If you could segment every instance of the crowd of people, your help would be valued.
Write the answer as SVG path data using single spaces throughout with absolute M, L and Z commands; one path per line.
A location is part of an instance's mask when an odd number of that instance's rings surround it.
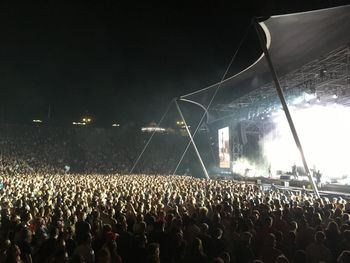
M 183 176 L 137 175 L 84 175 L 72 174 L 58 175 L 33 174 L 29 175 L 1 175 L 3 185 L 0 192 L 1 212 L 0 243 L 0 262 L 226 262 L 279 262 L 350 262 L 350 201 L 340 198 L 330 200 L 326 198 L 316 198 L 310 193 L 283 191 L 275 189 L 264 191 L 257 185 L 225 180 L 209 180 Z
M 320 262 L 339 263 L 350 262 L 350 200 L 339 197 L 330 199 L 326 197 L 317 198 L 311 192 L 286 190 L 275 188 L 265 189 L 256 184 L 229 180 L 200 179 L 189 176 L 174 176 L 169 174 L 174 163 L 171 157 L 177 149 L 170 147 L 170 155 L 159 150 L 169 146 L 163 136 L 158 143 L 166 143 L 161 148 L 156 142 L 149 150 L 152 154 L 141 161 L 138 174 L 128 174 L 129 169 L 140 149 L 120 134 L 107 136 L 106 132 L 97 130 L 72 130 L 45 128 L 16 129 L 0 126 L 1 159 L 0 180 L 0 262 L 35 263 L 83 262 L 90 263 L 126 262 L 183 263 L 210 262 L 229 263 L 286 263 Z M 141 169 L 147 170 L 147 175 L 139 173 Z M 74 167 L 71 172 L 66 166 Z
M 68 172 L 87 174 L 94 173 L 125 173 L 129 172 L 138 156 L 141 152 L 150 135 L 142 133 L 138 130 L 132 129 L 104 129 L 85 127 L 67 128 L 47 126 L 10 125 L 0 124 L 0 172 L 7 174 L 25 174 L 37 172 L 52 174 L 61 174 Z M 174 170 L 188 139 L 176 134 L 161 134 L 155 136 L 135 168 L 135 172 L 145 172 L 155 174 L 168 174 Z M 189 166 L 185 163 L 191 158 L 187 157 L 183 163 L 183 170 Z

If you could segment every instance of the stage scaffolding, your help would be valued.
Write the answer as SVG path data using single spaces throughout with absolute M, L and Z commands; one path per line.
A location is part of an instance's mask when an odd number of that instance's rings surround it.
M 273 79 L 274 80 L 224 105 L 219 105 L 212 109 L 218 114 L 224 116 L 216 119 L 216 121 L 226 118 L 230 118 L 234 127 L 240 126 L 242 141 L 242 146 L 234 140 L 233 147 L 233 162 L 238 158 L 237 149 L 241 149 L 247 139 L 243 140 L 249 132 L 257 134 L 260 138 L 261 134 L 266 134 L 263 127 L 265 123 L 270 123 L 268 119 L 273 112 L 280 109 L 284 110 L 295 141 L 300 152 L 306 173 L 314 190 L 315 195 L 319 196 L 318 189 L 313 180 L 305 158 L 303 150 L 293 122 L 290 115 L 288 107 L 293 105 L 300 107 L 312 103 L 317 103 L 321 105 L 334 104 L 348 105 L 350 102 L 350 46 L 348 45 L 339 48 L 283 76 L 278 77 L 269 53 L 263 42 L 263 38 L 259 34 L 258 28 L 257 30 L 261 44 L 265 54 Z
M 335 102 L 344 105 L 350 105 L 350 45 L 343 46 L 316 60 L 310 62 L 298 69 L 281 77 L 280 81 L 287 99 L 290 103 L 295 97 L 300 97 L 306 94 L 315 94 L 313 100 L 323 105 Z M 272 123 L 267 120 L 269 115 L 274 111 L 279 109 L 280 105 L 273 82 L 270 82 L 265 85 L 257 89 L 234 100 L 230 103 L 225 105 L 218 105 L 212 109 L 222 117 L 214 121 L 229 117 L 233 124 L 232 126 L 240 129 L 241 139 L 233 138 L 232 153 L 232 157 L 233 161 L 241 157 L 243 153 L 243 147 L 247 142 L 246 136 L 249 134 L 256 134 L 262 136 L 272 130 Z
M 333 103 L 336 97 L 336 103 L 344 105 L 350 105 L 350 44 L 339 48 L 317 59 L 306 64 L 298 69 L 291 72 L 279 78 L 282 88 L 289 105 L 295 98 L 311 94 L 315 94 L 314 100 L 322 104 Z M 246 94 L 224 105 L 220 103 L 211 109 L 217 113 L 219 118 L 214 121 L 228 117 L 234 121 L 238 121 L 260 119 L 266 117 L 271 112 L 280 108 L 280 104 L 273 81 L 265 85 Z

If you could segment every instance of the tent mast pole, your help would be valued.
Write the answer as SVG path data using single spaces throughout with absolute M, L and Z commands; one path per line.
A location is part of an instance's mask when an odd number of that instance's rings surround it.
M 300 153 L 304 168 L 306 172 L 315 195 L 319 198 L 320 197 L 318 189 L 311 175 L 304 153 L 300 140 L 298 135 L 293 121 L 287 104 L 285 100 L 283 92 L 279 82 L 278 77 L 273 64 L 264 40 L 259 24 L 258 24 L 257 19 L 254 24 L 259 40 L 260 44 L 265 56 L 272 75 L 276 90 L 284 111 L 296 145 Z
M 206 168 L 199 153 L 193 138 L 190 132 L 185 119 L 179 106 L 177 100 L 174 101 L 179 114 L 181 118 L 184 123 L 186 130 L 189 136 L 197 156 L 199 160 L 205 176 L 207 178 L 205 179 L 210 179 Z

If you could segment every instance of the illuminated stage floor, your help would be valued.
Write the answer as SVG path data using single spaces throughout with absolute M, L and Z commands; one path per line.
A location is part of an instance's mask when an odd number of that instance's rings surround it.
M 271 178 L 265 177 L 240 177 L 239 180 L 242 181 L 256 182 L 263 185 L 268 186 L 275 185 L 277 188 L 289 190 L 303 190 L 303 186 L 307 190 L 312 191 L 312 189 L 307 176 L 299 176 L 298 179 L 283 180 L 278 176 L 272 176 Z M 345 178 L 343 179 L 333 180 L 333 182 L 326 182 L 322 184 L 319 188 L 319 192 L 324 195 L 341 196 L 350 197 L 350 178 Z

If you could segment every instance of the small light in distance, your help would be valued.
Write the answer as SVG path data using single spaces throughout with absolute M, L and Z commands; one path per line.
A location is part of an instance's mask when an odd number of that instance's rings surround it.
M 184 122 L 182 121 L 177 121 L 176 124 L 179 125 L 184 125 Z
M 42 123 L 42 120 L 37 119 L 33 119 L 32 122 L 37 123 Z
M 72 122 L 73 125 L 81 126 L 85 126 L 87 124 L 83 122 Z
M 112 123 L 112 127 L 119 127 L 121 125 L 119 124 L 114 123 L 113 125 Z
M 88 117 L 84 117 L 83 119 L 82 117 L 82 122 L 87 124 L 93 121 L 92 120 L 92 119 Z
M 141 130 L 143 132 L 165 132 L 166 130 L 164 128 L 158 127 L 142 127 Z

